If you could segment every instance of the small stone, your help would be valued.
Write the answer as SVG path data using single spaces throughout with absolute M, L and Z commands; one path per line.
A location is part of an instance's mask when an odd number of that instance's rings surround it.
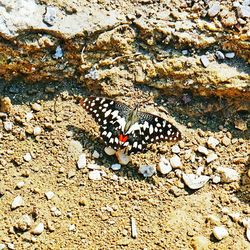
M 96 170 L 92 170 L 94 171 L 90 171 L 88 177 L 91 181 L 92 180 L 97 181 L 102 180 L 102 171 Z
M 53 208 L 52 206 L 50 210 L 52 214 L 53 215 L 57 217 L 61 216 L 62 214 L 62 213 L 58 208 L 54 206 Z
M 88 169 L 95 170 L 100 170 L 101 168 L 101 166 L 96 164 L 97 163 L 89 163 L 87 166 Z
M 250 0 L 244 0 L 242 3 L 243 6 L 249 6 L 250 4 Z
M 68 230 L 71 231 L 75 231 L 76 229 L 76 228 L 75 224 L 71 224 L 68 226 Z
M 42 130 L 41 127 L 37 126 L 35 126 L 33 130 L 33 134 L 36 136 L 41 134 Z
M 173 153 L 179 154 L 180 152 L 180 147 L 178 145 L 174 145 L 174 147 L 173 145 L 171 149 Z
M 23 232 L 28 230 L 30 228 L 34 221 L 33 220 L 28 214 L 24 214 L 26 215 L 22 215 L 21 218 L 20 217 L 17 223 L 14 227 L 19 230 L 23 231 Z
M 250 242 L 250 228 L 249 226 L 246 230 L 246 236 L 249 242 Z
M 198 152 L 199 152 L 205 155 L 208 155 L 209 153 L 208 149 L 206 147 L 202 146 L 198 146 L 198 150 L 197 148 Z
M 207 156 L 206 161 L 208 163 L 210 163 L 218 158 L 217 154 L 213 153 L 209 153 Z
M 2 97 L 4 98 L 0 98 L 0 111 L 6 113 L 10 113 L 11 109 L 12 109 L 12 105 L 11 100 L 9 97 Z
M 172 167 L 173 168 L 178 168 L 182 166 L 182 164 L 179 156 L 175 155 L 171 158 L 170 159 L 170 163 Z
M 55 195 L 54 192 L 50 191 L 49 191 L 45 193 L 46 198 L 49 200 L 51 200 L 54 196 Z
M 116 156 L 120 164 L 125 165 L 126 165 L 131 161 L 131 157 L 123 152 L 125 151 L 123 150 L 119 150 L 116 152 Z
M 215 227 L 214 227 L 213 231 L 213 235 L 214 235 L 216 239 L 221 240 L 227 237 L 229 234 L 227 230 L 224 226 L 217 226 Z
M 104 152 L 108 155 L 114 155 L 116 152 L 113 148 L 109 147 L 105 147 L 104 150 Z
M 218 60 L 224 60 L 225 58 L 224 54 L 220 51 L 216 51 L 215 53 L 215 57 L 216 56 Z
M 0 250 L 2 250 L 6 248 L 6 245 L 2 243 L 0 243 Z
M 88 201 L 85 197 L 82 197 L 79 202 L 80 205 L 83 206 L 87 206 L 89 202 Z
M 237 11 L 238 17 L 243 18 L 249 18 L 250 16 L 250 7 L 245 5 L 239 5 L 241 6 L 237 7 Z
M 47 6 L 46 9 L 46 13 L 45 13 L 43 18 L 43 22 L 50 26 L 53 26 L 56 22 L 57 12 L 55 7 L 51 6 Z
M 246 228 L 250 228 L 250 218 L 246 217 L 248 218 L 243 218 L 242 221 L 243 226 Z
M 26 153 L 23 157 L 23 159 L 27 162 L 31 161 L 32 159 L 32 157 L 30 153 Z
M 47 229 L 51 232 L 55 231 L 55 228 L 51 220 L 48 220 L 46 221 Z
M 138 172 L 144 176 L 146 178 L 150 177 L 156 173 L 156 169 L 155 166 L 149 165 L 141 165 L 139 168 Z
M 132 217 L 131 218 L 131 235 L 133 238 L 137 238 L 138 234 L 137 232 L 136 223 L 135 219 Z
M 219 218 L 215 215 L 212 214 L 208 216 L 207 219 L 212 225 L 214 225 L 219 226 L 221 223 L 220 218 Z
M 14 209 L 18 208 L 19 207 L 24 205 L 24 201 L 22 197 L 19 195 L 20 196 L 16 196 L 13 201 L 11 205 L 11 208 Z
M 111 167 L 112 170 L 116 171 L 121 169 L 121 164 L 112 164 Z
M 20 189 L 25 185 L 25 182 L 21 181 L 17 183 L 16 186 L 19 190 Z
M 209 60 L 206 55 L 202 55 L 200 58 L 201 63 L 202 63 L 205 68 L 209 66 L 210 63 Z
M 31 106 L 31 107 L 34 111 L 38 111 L 37 112 L 42 110 L 42 106 L 41 105 L 37 103 L 33 103 Z
M 33 119 L 34 116 L 32 112 L 27 112 L 25 116 L 25 117 L 28 122 Z
M 227 137 L 223 137 L 222 140 L 222 144 L 226 146 L 229 146 L 231 143 L 231 139 Z
M 86 161 L 86 156 L 83 152 L 82 155 L 81 153 L 77 162 L 77 165 L 78 169 L 82 169 L 82 168 L 86 167 L 87 159 Z
M 59 44 L 56 48 L 56 50 L 54 54 L 54 55 L 51 56 L 55 59 L 58 59 L 62 57 L 63 57 L 64 53 L 62 48 Z
M 76 174 L 75 170 L 69 170 L 69 173 L 68 171 L 67 177 L 68 179 L 73 178 Z
M 225 57 L 231 59 L 235 57 L 235 53 L 233 52 L 229 52 L 225 54 Z
M 191 189 L 198 189 L 202 187 L 207 183 L 210 178 L 209 176 L 203 175 L 197 176 L 199 175 L 191 174 L 184 174 L 182 175 L 183 179 L 183 180 L 187 186 Z
M 230 213 L 228 214 L 232 219 L 234 222 L 239 222 L 240 220 L 240 216 L 242 215 L 238 212 L 234 212 L 236 213 Z
M 172 171 L 172 168 L 170 163 L 169 160 L 164 157 L 161 157 L 159 164 L 157 165 L 157 169 L 161 174 L 165 175 Z
M 218 2 L 213 2 L 213 4 L 209 7 L 208 12 L 209 17 L 215 17 L 220 11 L 220 3 Z
M 222 182 L 226 183 L 230 183 L 235 181 L 239 181 L 240 180 L 240 176 L 238 172 L 236 170 L 229 168 L 222 167 L 218 167 L 216 170 L 219 174 L 220 172 Z
M 7 245 L 8 249 L 13 250 L 15 249 L 15 247 L 14 243 L 7 243 Z
M 219 143 L 219 142 L 216 138 L 212 137 L 209 137 L 207 143 L 208 147 L 212 149 L 215 149 L 216 147 Z
M 212 179 L 212 182 L 215 184 L 217 184 L 221 182 L 221 180 L 220 176 L 216 176 L 218 175 L 214 176 Z
M 3 122 L 4 129 L 7 131 L 11 131 L 13 128 L 13 123 L 9 121 L 4 121 L 6 122 Z
M 39 235 L 44 231 L 44 224 L 42 223 L 38 223 L 31 231 L 32 234 Z
M 80 158 L 78 157 L 82 154 L 83 148 L 82 144 L 79 141 L 75 140 L 71 140 L 68 147 L 68 157 L 71 157 L 69 158 L 76 160 Z
M 97 159 L 101 156 L 100 155 L 95 149 L 92 155 L 92 156 Z
M 208 239 L 205 237 L 201 235 L 197 235 L 193 237 L 192 242 L 192 246 L 194 250 L 209 250 L 209 243 L 210 243 L 209 239 Z
M 236 128 L 242 131 L 246 131 L 248 129 L 247 124 L 247 122 L 241 119 L 239 119 L 234 122 L 235 128 Z

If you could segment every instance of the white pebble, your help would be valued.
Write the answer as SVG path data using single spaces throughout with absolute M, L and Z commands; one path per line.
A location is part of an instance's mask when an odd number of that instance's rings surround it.
M 68 230 L 71 231 L 75 231 L 76 230 L 76 226 L 74 224 L 70 224 L 68 227 Z
M 11 131 L 13 128 L 13 123 L 8 121 L 7 121 L 3 123 L 4 129 L 7 131 Z
M 2 250 L 6 248 L 6 245 L 4 244 L 0 244 L 0 250 Z
M 242 6 L 240 5 L 237 9 L 237 13 L 240 18 L 249 18 L 250 16 L 250 6 L 242 5 Z
M 131 158 L 130 156 L 124 153 L 124 150 L 119 150 L 116 152 L 116 156 L 117 158 L 119 163 L 123 165 L 126 165 L 130 162 Z
M 213 183 L 217 184 L 221 182 L 221 180 L 220 176 L 217 176 L 217 175 L 213 177 L 212 180 Z
M 210 163 L 218 158 L 217 154 L 213 153 L 209 153 L 207 156 L 206 161 L 208 163 Z
M 219 143 L 219 141 L 215 138 L 210 136 L 208 139 L 207 144 L 209 148 L 213 149 L 217 148 L 216 147 Z
M 235 57 L 235 53 L 233 52 L 229 52 L 225 54 L 225 57 L 231 59 Z
M 77 162 L 77 165 L 78 169 L 82 169 L 82 168 L 86 167 L 86 162 L 87 164 L 86 157 L 86 156 L 83 152 L 82 155 L 81 153 Z
M 17 183 L 16 186 L 19 190 L 20 189 L 25 185 L 25 182 L 23 181 L 21 181 Z
M 243 226 L 246 228 L 250 228 L 250 218 L 246 217 L 248 218 L 243 218 L 242 221 Z
M 165 175 L 172 171 L 172 168 L 170 163 L 169 160 L 164 157 L 161 157 L 160 160 L 159 164 L 157 165 L 157 169 L 160 173 Z
M 216 51 L 215 53 L 216 57 L 220 60 L 224 60 L 225 58 L 224 54 L 220 51 Z
M 201 175 L 204 170 L 204 167 L 202 165 L 200 168 L 199 166 L 197 170 L 196 171 L 196 175 Z
M 199 175 L 191 174 L 184 174 L 182 175 L 184 183 L 191 189 L 198 189 L 202 187 L 207 183 L 210 178 L 209 176 L 203 175 L 197 176 Z
M 230 183 L 234 181 L 238 181 L 240 180 L 240 176 L 239 174 L 236 170 L 229 168 L 222 167 L 218 167 L 216 170 L 219 174 L 220 172 L 221 177 L 221 181 L 225 183 Z
M 22 197 L 19 195 L 20 196 L 16 196 L 13 201 L 11 205 L 11 208 L 14 209 L 18 208 L 19 207 L 24 205 L 24 201 Z
M 110 147 L 106 147 L 105 146 L 104 151 L 107 155 L 114 155 L 116 152 L 117 151 Z
M 31 108 L 35 111 L 41 111 L 42 110 L 42 106 L 40 104 L 36 103 L 35 103 L 31 105 Z
M 30 153 L 26 153 L 23 157 L 23 159 L 27 162 L 31 161 L 32 159 L 32 157 Z
M 28 112 L 28 114 L 27 112 L 25 116 L 27 121 L 30 121 L 34 116 L 32 112 Z
M 113 164 L 111 165 L 111 169 L 117 171 L 115 170 L 120 170 L 121 168 L 121 164 L 120 164 L 116 163 L 118 164 Z
M 53 206 L 55 207 L 51 207 L 50 212 L 51 210 L 52 215 L 57 217 L 61 216 L 62 213 L 57 207 Z
M 89 163 L 87 166 L 88 169 L 95 170 L 100 170 L 101 169 L 100 165 L 98 165 L 95 163 Z
M 44 224 L 42 223 L 38 223 L 33 229 L 31 232 L 36 235 L 40 235 L 44 230 Z
M 229 234 L 227 230 L 224 226 L 217 226 L 215 227 L 214 227 L 213 231 L 213 235 L 214 235 L 216 239 L 221 240 L 229 235 Z
M 199 150 L 197 151 L 205 155 L 208 155 L 209 153 L 208 149 L 206 147 L 199 145 L 197 150 Z
M 99 159 L 100 155 L 95 149 L 92 155 L 93 157 L 97 159 L 98 157 Z
M 208 67 L 209 63 L 210 64 L 209 60 L 206 55 L 202 55 L 200 58 L 201 63 L 202 63 L 205 68 Z
M 132 217 L 131 218 L 131 235 L 133 238 L 137 238 L 138 234 L 137 232 L 136 223 L 135 219 Z
M 40 134 L 41 134 L 42 130 L 41 127 L 37 126 L 35 126 L 33 130 L 33 134 L 36 136 Z
M 7 243 L 7 245 L 8 249 L 13 250 L 15 249 L 15 247 L 14 243 Z
M 230 213 L 228 214 L 232 219 L 234 222 L 239 222 L 241 214 L 238 212 L 234 212 L 236 213 Z
M 208 11 L 208 15 L 211 17 L 213 17 L 217 15 L 220 11 L 220 3 L 218 2 L 213 2 L 209 8 Z
M 173 153 L 179 154 L 180 152 L 180 147 L 178 145 L 174 145 L 174 147 L 173 145 L 171 149 Z
M 249 242 L 250 242 L 250 228 L 249 226 L 246 230 L 246 236 Z
M 98 181 L 102 179 L 102 174 L 101 176 L 102 171 L 96 170 L 92 170 L 94 171 L 90 171 L 88 177 L 90 180 Z
M 155 166 L 149 165 L 141 165 L 139 168 L 138 172 L 144 176 L 145 178 L 150 177 L 154 174 L 156 173 L 156 169 Z
M 171 158 L 170 159 L 170 163 L 172 167 L 173 168 L 178 168 L 182 166 L 182 164 L 179 156 L 175 155 Z
M 55 195 L 54 192 L 50 191 L 46 192 L 45 191 L 45 195 L 48 200 L 51 200 L 54 196 Z

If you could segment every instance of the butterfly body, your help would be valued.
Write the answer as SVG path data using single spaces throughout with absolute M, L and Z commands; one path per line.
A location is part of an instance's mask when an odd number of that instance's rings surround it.
M 122 103 L 111 100 L 112 99 L 91 96 L 80 101 L 80 103 L 95 120 L 100 126 L 101 136 L 106 144 L 116 150 L 123 148 L 127 148 L 129 153 L 135 153 L 146 150 L 146 144 L 153 143 L 159 141 L 177 141 L 181 139 L 181 134 L 179 130 L 169 122 L 158 116 L 148 113 L 139 111 L 137 106 L 133 109 Z

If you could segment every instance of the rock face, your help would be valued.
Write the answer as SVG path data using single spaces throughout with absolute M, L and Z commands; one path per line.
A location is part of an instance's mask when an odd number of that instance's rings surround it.
M 248 15 L 238 10 L 248 10 L 248 6 L 233 7 L 232 1 L 224 1 L 208 5 L 203 1 L 194 4 L 176 1 L 166 8 L 163 2 L 156 5 L 152 2 L 146 1 L 117 3 L 115 8 L 108 2 L 89 3 L 88 1 L 75 1 L 69 4 L 65 1 L 45 1 L 25 0 L 15 1 L 1 1 L 0 14 L 0 76 L 6 80 L 11 80 L 21 76 L 27 82 L 47 81 L 58 81 L 64 79 L 73 79 L 91 89 L 101 89 L 105 95 L 112 85 L 112 90 L 108 95 L 117 95 L 126 87 L 135 84 L 146 84 L 167 92 L 173 91 L 178 94 L 188 89 L 194 93 L 208 96 L 212 94 L 233 97 L 237 96 L 250 98 L 249 89 L 250 78 L 249 74 L 250 50 L 249 36 L 250 24 Z M 225 53 L 234 52 L 235 56 L 231 58 L 218 59 L 215 53 L 219 50 Z M 199 58 L 206 58 L 208 63 L 204 64 Z M 206 21 L 203 17 L 210 20 Z

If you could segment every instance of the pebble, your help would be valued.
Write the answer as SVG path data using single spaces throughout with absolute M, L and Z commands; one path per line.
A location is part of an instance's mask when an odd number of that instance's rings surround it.
M 73 178 L 76 174 L 75 170 L 69 170 L 68 174 L 67 172 L 67 177 L 68 179 Z
M 0 245 L 0 250 L 2 250 L 6 248 L 6 245 L 2 243 Z
M 223 167 L 219 167 L 215 170 L 219 173 L 220 173 L 221 177 L 221 181 L 225 183 L 230 183 L 235 181 L 239 181 L 240 180 L 240 176 L 238 172 L 236 170 L 229 168 Z
M 34 116 L 32 112 L 27 112 L 25 116 L 25 117 L 28 122 L 33 119 Z
M 145 178 L 153 176 L 156 172 L 156 170 L 155 166 L 151 165 L 141 165 L 139 168 L 138 172 L 144 176 Z
M 179 156 L 175 155 L 174 156 L 170 158 L 170 163 L 173 169 L 174 168 L 178 168 L 182 166 L 182 164 Z
M 82 155 L 81 153 L 77 162 L 77 165 L 78 169 L 82 169 L 82 168 L 86 167 L 87 162 L 86 157 L 86 156 L 83 152 Z
M 215 57 L 216 56 L 218 60 L 224 60 L 225 58 L 224 54 L 220 51 L 216 51 L 215 53 Z
M 33 221 L 32 217 L 27 214 L 23 214 L 25 215 L 22 215 L 20 219 L 19 219 L 17 223 L 14 227 L 19 230 L 23 231 L 27 231 L 30 228 L 34 221 Z
M 62 48 L 59 44 L 56 48 L 55 54 L 52 56 L 54 59 L 58 59 L 62 57 L 63 57 L 64 53 L 63 54 L 63 49 Z
M 208 155 L 209 153 L 208 149 L 206 147 L 202 146 L 198 146 L 198 150 L 197 148 L 198 152 L 199 152 L 205 155 Z
M 207 156 L 206 161 L 208 163 L 210 163 L 218 158 L 217 154 L 213 153 L 209 153 Z
M 246 228 L 250 228 L 250 218 L 243 218 L 242 221 L 243 226 Z
M 201 63 L 202 63 L 205 68 L 208 67 L 209 63 L 210 64 L 209 60 L 206 55 L 202 55 L 200 58 Z
M 221 223 L 220 218 L 215 215 L 211 214 L 209 216 L 208 214 L 207 220 L 213 225 L 219 226 Z
M 9 121 L 4 121 L 6 122 L 3 122 L 4 129 L 7 131 L 11 131 L 13 128 L 13 123 Z
M 235 57 L 235 53 L 233 52 L 229 52 L 225 54 L 225 57 L 231 59 Z
M 223 137 L 222 140 L 222 144 L 226 146 L 229 146 L 231 143 L 231 139 L 227 137 Z
M 7 243 L 7 245 L 8 249 L 13 250 L 15 249 L 15 247 L 14 243 Z
M 249 242 L 250 242 L 250 228 L 249 226 L 246 230 L 246 236 Z
M 21 181 L 17 183 L 16 186 L 19 190 L 20 189 L 25 185 L 25 182 L 23 181 Z
M 45 191 L 45 195 L 48 200 L 51 200 L 54 196 L 55 195 L 54 192 L 50 191 L 46 192 Z
M 131 217 L 131 235 L 133 238 L 137 238 L 138 234 L 137 231 L 135 218 Z
M 76 225 L 75 224 L 71 224 L 68 226 L 68 230 L 71 231 L 75 231 L 76 229 Z
M 208 12 L 209 17 L 213 17 L 217 15 L 220 11 L 220 4 L 219 2 L 215 2 L 209 7 Z
M 53 208 L 52 206 L 50 210 L 52 214 L 53 215 L 57 217 L 61 216 L 62 214 L 62 213 L 57 207 L 53 206 Z
M 174 145 L 174 147 L 173 145 L 171 149 L 173 153 L 179 154 L 180 152 L 180 147 L 178 145 Z
M 75 140 L 71 140 L 68 147 L 68 157 L 72 158 L 76 160 L 79 158 L 80 154 L 82 154 L 83 148 L 82 144 L 79 141 Z
M 215 184 L 217 184 L 221 182 L 221 180 L 220 176 L 216 176 L 218 175 L 214 176 L 212 179 L 212 182 Z
M 208 239 L 205 237 L 201 235 L 197 235 L 193 237 L 192 242 L 192 246 L 194 250 L 208 250 L 209 248 L 209 243 L 210 243 L 209 239 Z
M 214 149 L 215 149 L 218 144 L 219 144 L 219 140 L 218 140 L 215 138 L 210 136 L 208 139 L 207 144 L 209 148 Z
M 112 164 L 111 167 L 112 170 L 116 171 L 121 169 L 121 164 L 117 164 L 119 163 L 115 164 Z
M 43 22 L 50 26 L 52 26 L 56 23 L 56 19 L 57 15 L 56 8 L 52 6 L 47 6 L 46 8 L 46 12 L 43 17 Z
M 11 205 L 11 208 L 14 209 L 18 208 L 19 207 L 24 205 L 24 201 L 22 197 L 19 195 L 20 196 L 16 196 L 13 201 Z
M 237 7 L 237 13 L 238 17 L 243 18 L 249 18 L 250 16 L 250 7 L 246 5 L 239 5 L 241 6 Z
M 39 235 L 44 231 L 44 224 L 42 223 L 38 223 L 31 231 L 32 234 Z
M 172 171 L 172 168 L 170 163 L 169 160 L 164 157 L 161 157 L 160 160 L 159 164 L 157 165 L 157 169 L 161 174 L 165 175 Z
M 236 213 L 230 213 L 228 214 L 232 219 L 234 222 L 239 222 L 240 220 L 240 216 L 242 215 L 238 212 L 234 212 Z
M 105 147 L 104 150 L 104 152 L 108 155 L 114 155 L 116 152 L 113 148 L 109 147 Z
M 92 170 L 94 171 L 90 171 L 88 177 L 90 180 L 98 181 L 102 179 L 102 171 L 96 170 Z
M 95 170 L 100 170 L 101 169 L 100 165 L 98 165 L 95 163 L 89 163 L 87 166 L 88 169 Z
M 224 226 L 217 226 L 213 228 L 213 235 L 214 235 L 216 239 L 221 240 L 227 237 L 229 234 L 227 230 Z
M 124 154 L 123 150 L 119 150 L 116 152 L 116 156 L 117 158 L 119 163 L 123 165 L 127 165 L 131 160 L 131 157 L 128 155 Z
M 210 178 L 209 176 L 203 175 L 197 176 L 199 175 L 193 174 L 183 174 L 182 177 L 185 184 L 191 189 L 198 189 L 202 187 L 207 183 Z
M 35 126 L 33 130 L 33 134 L 36 136 L 41 134 L 42 130 L 41 127 L 37 126 Z
M 95 149 L 92 155 L 92 156 L 97 159 L 101 156 L 100 155 Z
M 23 157 L 23 159 L 27 162 L 31 161 L 32 159 L 32 157 L 30 153 L 26 153 Z
M 41 105 L 37 103 L 33 103 L 31 106 L 31 107 L 34 111 L 38 111 L 37 112 L 42 110 L 42 106 Z

